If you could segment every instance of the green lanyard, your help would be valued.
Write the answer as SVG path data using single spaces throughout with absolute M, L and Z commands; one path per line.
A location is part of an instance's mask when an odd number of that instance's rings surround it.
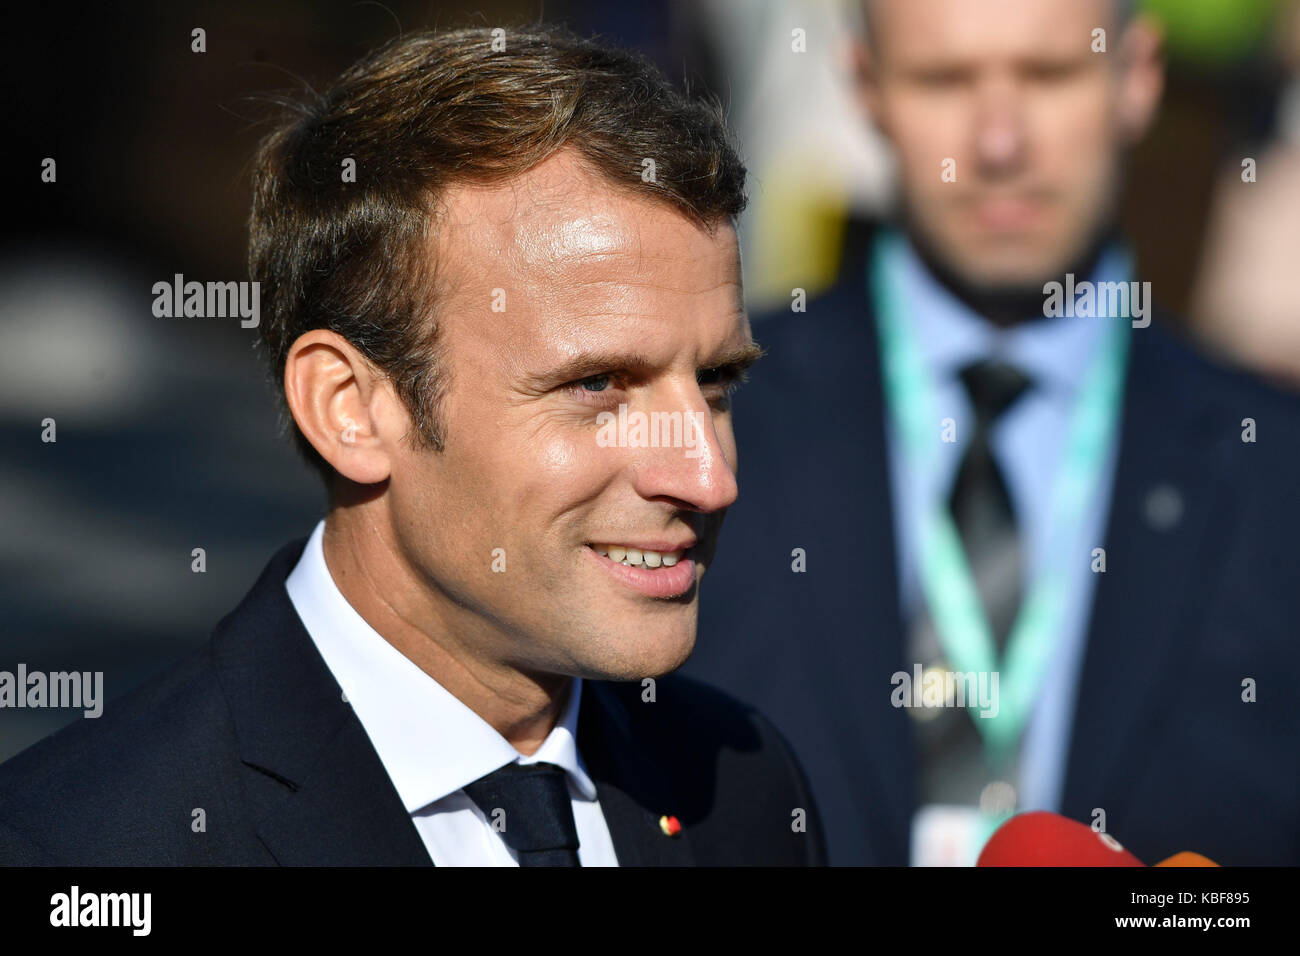
M 960 672 L 999 673 L 999 706 L 994 716 L 971 715 L 984 740 L 987 758 L 995 765 L 1010 759 L 1030 715 L 1062 625 L 1068 577 L 1088 555 L 1074 553 L 1072 537 L 1097 488 L 1119 417 L 1130 323 L 1126 318 L 1080 318 L 1076 321 L 1106 321 L 1110 326 L 1080 393 L 1054 485 L 1051 502 L 1048 558 L 1034 575 L 1008 639 L 1004 660 L 998 661 L 992 634 L 951 513 L 941 501 L 924 508 L 919 538 L 920 577 L 924 594 L 949 666 Z M 904 299 L 898 284 L 899 264 L 905 254 L 904 239 L 895 232 L 878 238 L 871 264 L 888 406 L 906 459 L 915 466 L 933 463 L 940 451 L 940 424 L 931 407 L 932 384 L 909 330 Z

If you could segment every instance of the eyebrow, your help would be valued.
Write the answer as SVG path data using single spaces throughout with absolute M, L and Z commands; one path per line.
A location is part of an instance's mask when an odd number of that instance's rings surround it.
M 731 370 L 737 373 L 743 373 L 756 363 L 765 353 L 764 349 L 755 342 L 751 340 L 742 345 L 728 348 L 713 357 L 701 368 L 722 368 Z
M 573 357 L 544 372 L 529 376 L 524 383 L 529 390 L 544 392 L 556 387 L 598 375 L 616 373 L 633 375 L 650 373 L 657 365 L 642 353 L 612 352 L 588 352 Z M 703 369 L 723 368 L 741 374 L 761 358 L 765 351 L 752 340 L 742 345 L 726 347 L 710 356 L 699 367 Z

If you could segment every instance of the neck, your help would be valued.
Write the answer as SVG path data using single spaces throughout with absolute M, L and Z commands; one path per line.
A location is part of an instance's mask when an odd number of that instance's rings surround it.
M 572 688 L 572 678 L 565 675 L 527 672 L 485 652 L 490 642 L 465 638 L 475 632 L 471 623 L 457 619 L 467 611 L 448 607 L 402 556 L 381 498 L 334 505 L 327 518 L 323 541 L 325 560 L 331 578 L 349 604 L 385 640 L 500 733 L 520 754 L 533 755 L 559 720 Z
M 984 286 L 971 282 L 952 269 L 915 233 L 908 233 L 909 240 L 932 277 L 966 306 L 990 323 L 1001 328 L 1007 328 L 1043 319 L 1044 284 L 1053 280 L 1060 281 L 1069 272 L 1081 281 L 1094 273 L 1105 250 L 1119 235 L 1114 227 L 1103 230 L 1073 262 L 1057 274 L 1045 275 L 1038 283 L 1003 286 Z

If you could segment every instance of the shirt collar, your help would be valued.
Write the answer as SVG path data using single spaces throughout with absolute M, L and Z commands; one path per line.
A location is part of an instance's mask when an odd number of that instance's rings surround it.
M 1091 358 L 1100 344 L 1105 323 L 1121 319 L 1078 316 L 1040 318 L 1006 329 L 998 328 L 972 310 L 934 277 L 910 242 L 903 243 L 904 254 L 898 264 L 900 284 L 919 357 L 934 376 L 941 380 L 953 380 L 963 366 L 983 358 L 997 357 L 1019 367 L 1039 387 L 1075 394 L 1082 386 Z M 1104 250 L 1090 278 L 1094 282 L 1127 282 L 1131 277 L 1126 253 L 1116 244 Z
M 578 752 L 576 738 L 583 681 L 574 677 L 564 712 L 535 754 L 524 757 L 489 724 L 389 643 L 362 618 L 337 588 L 323 557 L 324 520 L 318 523 L 285 586 L 296 611 L 368 735 L 408 812 L 413 812 L 510 763 L 550 762 L 564 768 L 581 798 L 594 801 L 597 793 Z

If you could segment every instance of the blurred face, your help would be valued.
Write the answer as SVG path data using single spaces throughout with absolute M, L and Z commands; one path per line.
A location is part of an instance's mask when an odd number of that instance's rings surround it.
M 709 234 L 669 207 L 613 189 L 564 151 L 505 186 L 461 188 L 451 194 L 437 230 L 441 268 L 440 340 L 450 377 L 444 405 L 446 447 L 440 452 L 402 448 L 388 486 L 394 526 L 404 556 L 427 584 L 447 632 L 492 660 L 525 671 L 630 680 L 664 673 L 683 663 L 694 643 L 700 580 L 710 560 L 723 512 L 736 499 L 735 448 L 728 403 L 730 385 L 755 351 L 743 309 L 737 236 L 728 224 Z M 636 429 L 636 422 L 655 422 L 654 431 Z
M 971 287 L 993 291 L 1033 289 L 1076 264 L 1114 215 L 1123 147 L 1139 139 L 1151 117 L 1159 92 L 1158 46 L 1145 23 L 1122 34 L 1110 0 L 872 0 L 872 40 L 863 77 L 868 104 L 879 127 L 896 150 L 905 220 L 930 252 Z M 1093 52 L 1093 30 L 1105 29 L 1107 53 Z

